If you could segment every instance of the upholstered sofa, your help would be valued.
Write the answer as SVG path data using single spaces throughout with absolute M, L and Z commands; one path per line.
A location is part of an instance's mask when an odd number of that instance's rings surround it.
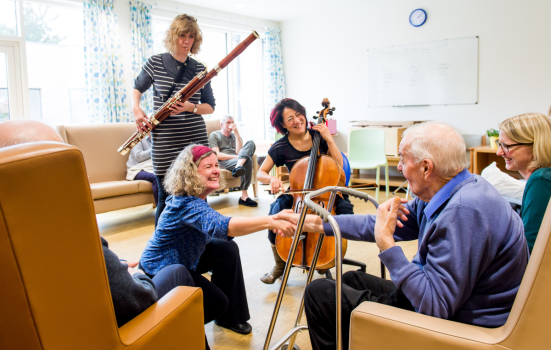
M 83 154 L 91 189 L 96 214 L 147 204 L 154 204 L 154 200 L 151 183 L 142 180 L 132 181 L 126 180 L 128 154 L 124 156 L 120 155 L 116 150 L 136 131 L 134 123 L 112 123 L 108 124 L 70 125 L 57 125 L 57 130 L 66 143 L 78 147 Z M 226 188 L 239 187 L 240 179 L 231 177 L 231 172 L 223 170 L 221 174 L 228 180 Z M 213 120 L 206 120 L 208 134 L 221 128 L 218 118 Z M 254 163 L 252 180 L 255 197 L 257 196 L 257 183 L 256 174 L 258 170 L 256 154 L 253 159 Z

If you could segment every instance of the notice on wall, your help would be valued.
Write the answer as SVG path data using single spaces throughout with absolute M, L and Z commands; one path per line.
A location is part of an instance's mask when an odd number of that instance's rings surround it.
M 368 103 L 369 107 L 382 106 L 406 106 L 462 104 L 478 104 L 478 37 L 469 37 L 416 44 L 372 49 L 368 50 Z

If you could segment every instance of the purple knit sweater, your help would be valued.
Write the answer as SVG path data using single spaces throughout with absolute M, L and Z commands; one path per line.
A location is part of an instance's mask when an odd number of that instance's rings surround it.
M 449 182 L 427 203 L 417 198 L 406 204 L 410 212 L 403 228 L 397 228 L 394 236 L 397 241 L 406 241 L 418 239 L 418 252 L 410 263 L 399 246 L 395 246 L 378 255 L 389 270 L 392 281 L 405 293 L 417 312 L 436 317 L 484 327 L 500 327 L 506 322 L 527 265 L 529 256 L 522 220 L 490 184 L 478 175 L 472 175 L 465 169 Z M 374 242 L 375 215 L 342 215 L 335 218 L 345 239 Z M 334 235 L 330 225 L 324 224 L 325 233 Z

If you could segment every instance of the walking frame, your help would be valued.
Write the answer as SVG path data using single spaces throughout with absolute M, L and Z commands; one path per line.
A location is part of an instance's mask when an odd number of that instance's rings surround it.
M 374 198 L 362 192 L 348 188 L 334 186 L 330 186 L 307 194 L 304 199 L 304 204 L 307 208 L 302 209 L 285 268 L 282 283 L 278 295 L 263 350 L 268 350 L 283 297 L 298 244 L 305 236 L 301 234 L 308 208 L 321 218 L 325 223 L 329 223 L 333 230 L 335 241 L 336 290 L 336 338 L 337 350 L 342 350 L 342 329 L 341 316 L 342 305 L 341 301 L 342 293 L 342 239 L 340 229 L 332 214 L 330 213 L 336 198 L 338 192 L 356 197 L 372 203 L 378 209 L 378 203 Z M 308 326 L 300 326 L 300 322 L 304 311 L 304 293 L 303 295 L 296 319 L 294 328 L 288 333 L 275 345 L 269 350 L 276 350 L 281 348 L 293 350 L 297 334 L 302 331 L 308 329 Z M 305 287 L 305 289 L 312 280 L 319 256 L 320 251 L 325 235 L 321 233 L 318 240 L 309 271 Z M 327 192 L 331 192 L 328 210 L 323 208 L 314 202 L 311 198 L 319 196 Z

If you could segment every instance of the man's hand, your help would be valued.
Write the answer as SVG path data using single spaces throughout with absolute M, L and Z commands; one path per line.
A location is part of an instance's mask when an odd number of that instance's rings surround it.
M 293 210 L 291 209 L 285 209 L 274 215 L 273 214 L 274 219 L 279 220 L 285 220 L 295 225 L 297 224 L 300 217 L 300 214 L 295 214 Z
M 376 243 L 380 250 L 383 251 L 395 246 L 395 241 L 393 236 L 396 228 L 396 226 L 403 227 L 402 223 L 398 219 L 399 216 L 401 220 L 408 221 L 405 215 L 410 212 L 402 204 L 405 200 L 395 197 L 380 205 L 377 210 L 377 214 L 375 226 L 375 232 L 374 232 Z
M 277 219 L 273 216 L 270 217 L 270 229 L 275 233 L 283 237 L 293 237 L 296 230 L 296 225 L 293 224 L 288 221 L 279 219 L 280 220 Z
M 234 134 L 234 135 L 238 136 L 239 134 L 238 128 L 236 124 L 234 122 L 232 125 L 231 123 L 229 127 L 230 129 Z

